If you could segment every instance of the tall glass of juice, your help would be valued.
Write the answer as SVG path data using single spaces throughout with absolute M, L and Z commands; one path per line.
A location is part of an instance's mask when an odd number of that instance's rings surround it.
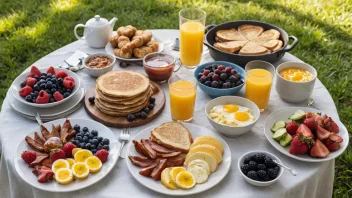
M 195 68 L 200 63 L 202 55 L 203 49 L 203 43 L 206 17 L 206 13 L 202 10 L 197 8 L 186 8 L 179 11 L 180 34 L 180 58 L 184 66 L 191 69 Z
M 275 74 L 275 67 L 271 64 L 267 62 L 263 61 L 252 61 L 248 63 L 247 64 L 245 68 L 246 72 L 246 98 L 252 101 L 259 107 L 260 111 L 264 111 L 267 108 L 270 96 L 270 94 L 273 78 Z
M 169 86 L 170 102 L 171 116 L 174 121 L 181 121 L 188 122 L 192 120 L 194 112 L 195 102 L 196 97 L 197 79 L 193 76 L 188 74 L 184 74 L 174 74 L 168 81 Z

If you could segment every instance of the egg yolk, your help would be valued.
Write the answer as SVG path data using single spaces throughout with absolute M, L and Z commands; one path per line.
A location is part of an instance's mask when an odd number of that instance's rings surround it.
M 245 121 L 249 120 L 250 116 L 249 117 L 248 113 L 244 112 L 236 112 L 234 115 L 235 119 L 239 121 Z
M 236 105 L 230 104 L 225 105 L 223 107 L 223 111 L 228 113 L 232 113 L 238 111 L 239 109 L 240 108 Z

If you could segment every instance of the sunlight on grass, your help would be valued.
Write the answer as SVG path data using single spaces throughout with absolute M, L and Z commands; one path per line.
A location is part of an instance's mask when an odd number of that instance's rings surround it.
M 17 22 L 21 21 L 25 18 L 25 14 L 22 12 L 18 12 L 20 13 L 15 13 L 9 14 L 6 16 L 1 18 L 0 21 L 0 33 L 7 31 L 13 28 Z
M 66 11 L 70 10 L 75 7 L 79 5 L 79 2 L 76 0 L 55 0 L 57 1 L 52 1 L 51 5 L 54 10 L 57 11 Z
M 25 37 L 28 38 L 34 39 L 37 38 L 46 33 L 48 27 L 48 23 L 43 21 L 39 21 L 41 22 L 37 22 L 33 27 L 29 27 L 21 28 L 15 32 L 16 35 L 20 35 Z

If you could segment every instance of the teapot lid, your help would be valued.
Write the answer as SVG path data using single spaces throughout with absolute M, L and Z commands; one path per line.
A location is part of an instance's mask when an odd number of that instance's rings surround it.
M 89 19 L 86 24 L 86 25 L 93 26 L 97 26 L 95 27 L 102 26 L 108 24 L 108 20 L 104 18 L 102 18 L 98 15 L 95 15 L 94 18 Z

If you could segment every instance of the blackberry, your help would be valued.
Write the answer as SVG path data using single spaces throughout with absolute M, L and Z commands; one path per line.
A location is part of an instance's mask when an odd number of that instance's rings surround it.
M 278 169 L 276 169 L 270 168 L 269 170 L 268 168 L 267 174 L 273 179 L 275 179 L 278 175 L 279 171 L 278 173 Z
M 265 179 L 264 177 L 263 181 L 271 181 L 272 180 L 270 176 L 267 174 L 266 173 Z
M 247 174 L 247 178 L 248 176 L 249 178 L 254 180 L 258 180 L 258 177 L 257 172 L 253 171 L 249 171 Z
M 266 166 L 263 164 L 258 164 L 257 167 L 258 170 L 266 170 Z
M 250 168 L 248 164 L 243 164 L 245 165 L 241 166 L 241 171 L 245 174 L 247 174 L 250 170 Z
M 276 165 L 270 157 L 266 157 L 264 161 L 264 163 L 267 167 L 272 168 L 275 166 L 276 166 Z
M 257 167 L 257 163 L 254 161 L 250 161 L 249 164 L 250 170 L 251 170 L 255 171 Z
M 248 164 L 251 160 L 251 158 L 252 157 L 248 156 L 244 158 L 244 164 Z
M 263 181 L 264 181 L 265 178 L 267 173 L 265 173 L 267 172 L 263 170 L 259 170 L 258 172 L 257 170 L 257 174 L 260 180 Z
M 265 158 L 265 155 L 260 153 L 256 154 L 254 156 L 254 161 L 256 161 L 258 163 L 263 163 Z

